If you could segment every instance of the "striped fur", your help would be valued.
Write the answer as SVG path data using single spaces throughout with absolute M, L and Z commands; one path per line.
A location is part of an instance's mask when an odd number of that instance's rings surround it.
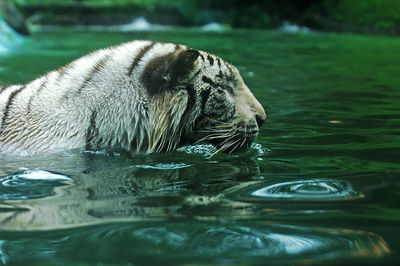
M 231 151 L 247 148 L 257 135 L 259 128 L 266 116 L 262 107 L 245 85 L 237 69 L 216 56 L 181 45 L 146 41 L 135 41 L 93 52 L 39 78 L 25 85 L 0 85 L 0 154 L 25 155 L 54 152 L 75 148 L 97 149 L 106 148 L 113 148 L 136 152 L 151 152 L 171 151 L 182 145 L 204 140 L 213 143 L 220 151 Z

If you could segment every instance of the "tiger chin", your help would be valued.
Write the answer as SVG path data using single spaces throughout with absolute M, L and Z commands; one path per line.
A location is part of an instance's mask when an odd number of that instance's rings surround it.
M 143 153 L 168 152 L 184 145 L 205 141 L 214 145 L 218 151 L 231 152 L 247 149 L 256 137 L 260 127 L 266 118 L 264 109 L 245 84 L 236 68 L 214 55 L 176 44 L 147 41 L 134 41 L 93 52 L 39 78 L 24 85 L 0 85 L 0 155 L 28 155 L 57 152 L 69 149 L 80 148 L 91 150 L 110 148 Z

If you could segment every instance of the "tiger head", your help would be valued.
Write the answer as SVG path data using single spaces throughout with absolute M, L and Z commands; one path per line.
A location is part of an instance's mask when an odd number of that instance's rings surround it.
M 253 95 L 234 66 L 211 54 L 185 47 L 163 56 L 157 57 L 148 63 L 141 77 L 142 82 L 148 92 L 155 121 L 155 125 L 152 143 L 154 151 L 171 150 L 179 146 L 203 141 L 207 141 L 214 145 L 218 151 L 231 152 L 247 149 L 257 136 L 260 128 L 266 118 L 266 114 L 262 106 Z M 166 132 L 167 136 L 160 132 Z

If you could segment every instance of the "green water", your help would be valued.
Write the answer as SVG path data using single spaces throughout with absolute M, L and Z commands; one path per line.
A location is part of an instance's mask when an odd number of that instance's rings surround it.
M 314 33 L 308 34 L 256 31 L 239 31 L 219 33 L 179 30 L 122 33 L 74 31 L 37 32 L 21 46 L 0 55 L 0 83 L 23 83 L 95 49 L 135 39 L 145 39 L 181 43 L 214 53 L 237 66 L 246 82 L 267 111 L 268 118 L 251 150 L 240 154 L 228 156 L 223 154 L 210 157 L 214 150 L 210 145 L 188 146 L 170 154 L 144 155 L 119 154 L 112 151 L 93 153 L 73 150 L 58 154 L 28 158 L 0 158 L 0 264 L 128 264 L 309 264 L 314 263 L 395 264 L 400 261 L 400 198 L 400 74 L 400 39 L 378 36 L 363 36 Z

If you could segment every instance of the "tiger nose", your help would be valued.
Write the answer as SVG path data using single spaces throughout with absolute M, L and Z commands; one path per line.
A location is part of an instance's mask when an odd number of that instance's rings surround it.
M 256 114 L 255 116 L 257 124 L 259 128 L 263 125 L 266 118 L 265 114 L 264 116 L 259 115 L 261 114 Z

